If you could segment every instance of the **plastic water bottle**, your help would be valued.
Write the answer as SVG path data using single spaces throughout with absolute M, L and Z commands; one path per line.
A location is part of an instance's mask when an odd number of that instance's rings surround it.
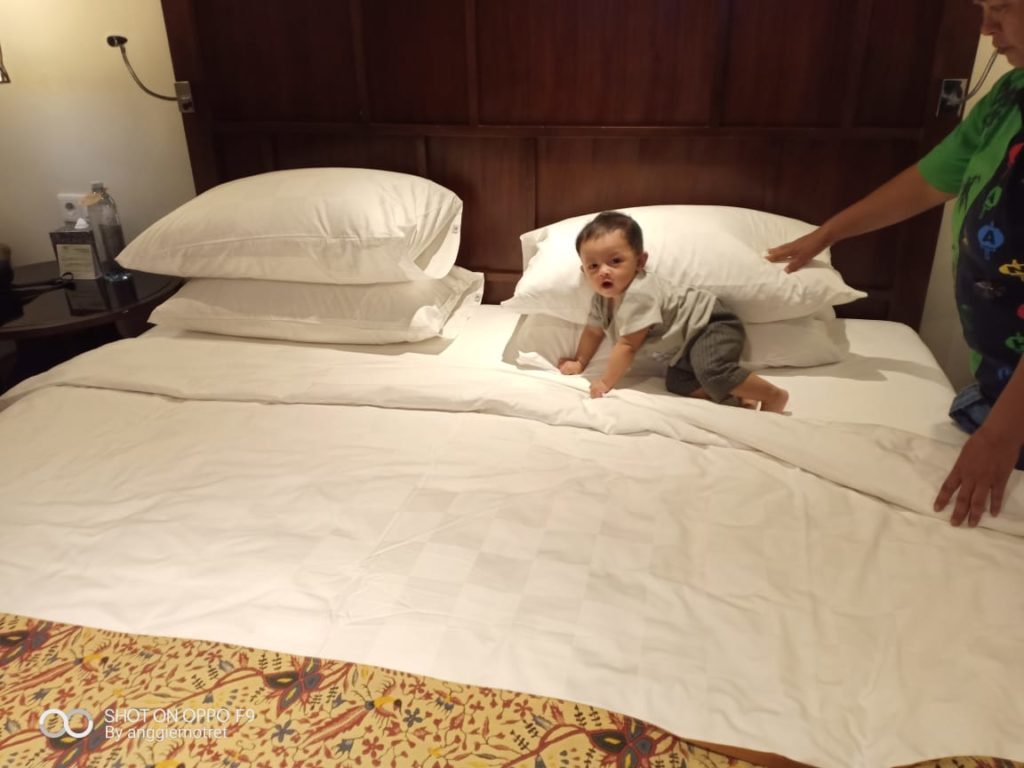
M 123 233 L 115 202 L 105 187 L 104 182 L 96 181 L 91 184 L 92 192 L 86 199 L 88 216 L 96 247 L 101 270 L 106 280 L 117 281 L 129 279 L 130 273 L 122 269 L 115 259 L 125 246 Z

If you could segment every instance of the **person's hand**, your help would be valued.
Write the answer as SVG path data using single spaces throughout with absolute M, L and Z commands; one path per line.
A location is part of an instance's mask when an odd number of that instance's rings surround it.
M 831 241 L 820 226 L 812 232 L 788 243 L 769 249 L 766 257 L 769 262 L 788 262 L 785 272 L 793 272 L 798 270 L 831 245 Z
M 603 381 L 598 380 L 590 383 L 590 396 L 595 399 L 602 397 L 610 391 L 610 388 L 605 385 Z
M 561 373 L 565 375 L 576 375 L 582 373 L 583 367 L 578 360 L 571 358 L 563 358 L 559 360 L 558 368 Z
M 1011 439 L 983 427 L 970 436 L 964 445 L 955 464 L 942 485 L 934 504 L 935 512 L 942 511 L 956 492 L 956 500 L 951 519 L 952 526 L 959 526 L 966 519 L 970 527 L 977 526 L 987 507 L 993 517 L 999 514 L 1007 482 L 1020 454 L 1021 446 Z

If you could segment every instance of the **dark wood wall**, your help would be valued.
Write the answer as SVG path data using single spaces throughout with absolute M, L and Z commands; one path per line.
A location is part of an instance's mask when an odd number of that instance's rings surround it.
M 461 265 L 488 273 L 488 300 L 509 296 L 521 267 L 519 234 L 565 217 L 612 207 L 667 203 L 739 205 L 818 222 L 912 163 L 957 123 L 956 116 L 934 116 L 942 77 L 969 77 L 978 37 L 978 13 L 967 0 L 259 0 L 162 0 L 176 76 L 192 83 L 197 112 L 183 117 L 198 191 L 249 174 L 285 168 L 338 165 L 372 167 L 424 175 L 454 190 L 465 202 Z M 916 327 L 920 319 L 940 218 L 937 211 L 888 230 L 838 245 L 834 257 L 849 282 L 870 292 L 870 298 L 847 307 L 847 315 L 900 320 Z

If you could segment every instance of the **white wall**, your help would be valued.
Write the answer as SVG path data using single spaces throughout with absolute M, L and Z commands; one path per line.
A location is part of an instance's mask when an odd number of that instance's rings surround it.
M 14 265 L 53 259 L 48 232 L 61 224 L 56 196 L 60 192 L 87 192 L 93 179 L 106 182 L 118 205 L 127 238 L 131 239 L 155 220 L 195 195 L 180 113 L 175 103 L 144 95 L 128 74 L 118 49 L 107 46 L 105 36 L 118 33 L 128 38 L 128 56 L 143 83 L 158 93 L 172 94 L 174 81 L 165 27 L 159 0 L 0 0 L 0 43 L 12 83 L 0 86 L 0 241 L 11 245 Z
M 951 213 L 955 200 L 946 205 L 932 269 L 926 302 L 923 314 L 920 334 L 949 378 L 958 389 L 968 383 L 971 377 L 968 365 L 968 349 L 963 339 L 955 303 L 951 251 Z M 977 95 L 967 103 L 965 115 L 1000 77 L 1011 69 L 1005 57 L 999 57 Z M 993 51 L 993 47 L 989 38 L 984 37 L 980 40 L 971 81 L 971 89 L 978 80 Z

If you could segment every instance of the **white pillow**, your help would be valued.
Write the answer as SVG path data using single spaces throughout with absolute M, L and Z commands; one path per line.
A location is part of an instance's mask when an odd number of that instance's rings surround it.
M 212 188 L 163 217 L 134 239 L 116 259 L 123 267 L 184 277 L 245 278 L 313 283 L 362 284 L 444 277 L 455 262 L 460 240 L 462 202 L 453 192 L 429 180 L 406 174 L 358 168 L 315 168 L 273 172 L 232 181 Z
M 767 323 L 757 323 L 745 324 L 746 339 L 740 363 L 745 368 L 752 370 L 781 367 L 810 367 L 835 363 L 845 359 L 849 351 L 849 343 L 846 337 L 844 324 L 837 320 L 831 307 L 827 307 L 811 316 Z
M 662 206 L 621 209 L 636 220 L 643 230 L 645 250 L 650 254 L 647 269 L 670 281 L 708 290 L 723 300 L 745 323 L 765 323 L 807 316 L 824 307 L 846 303 L 867 295 L 850 287 L 831 266 L 828 251 L 797 272 L 788 275 L 783 265 L 765 261 L 766 249 L 794 239 L 812 230 L 814 226 L 797 220 L 748 209 L 713 206 Z M 521 235 L 524 270 L 513 297 L 502 304 L 523 314 L 548 314 L 573 322 L 586 322 L 592 292 L 582 275 L 574 241 L 582 228 L 596 213 L 565 220 Z
M 769 323 L 745 324 L 746 340 L 740 362 L 741 366 L 749 370 L 759 370 L 775 367 L 806 367 L 829 364 L 845 359 L 849 348 L 843 323 L 837 321 L 830 307 L 808 317 Z M 503 358 L 507 362 L 524 367 L 544 367 L 557 366 L 559 359 L 574 356 L 584 326 L 545 314 L 531 314 L 521 318 L 506 347 Z M 664 376 L 666 364 L 648 356 L 641 347 L 629 372 L 630 376 Z M 607 365 L 612 345 L 606 336 L 586 371 L 601 373 Z
M 254 280 L 194 279 L 186 283 L 176 294 L 153 310 L 148 322 L 166 327 L 217 334 L 307 342 L 361 344 L 382 344 L 418 341 L 439 335 L 448 319 L 463 300 L 481 303 L 484 275 L 454 266 L 448 276 L 438 280 L 419 280 L 415 282 L 350 286 Z

